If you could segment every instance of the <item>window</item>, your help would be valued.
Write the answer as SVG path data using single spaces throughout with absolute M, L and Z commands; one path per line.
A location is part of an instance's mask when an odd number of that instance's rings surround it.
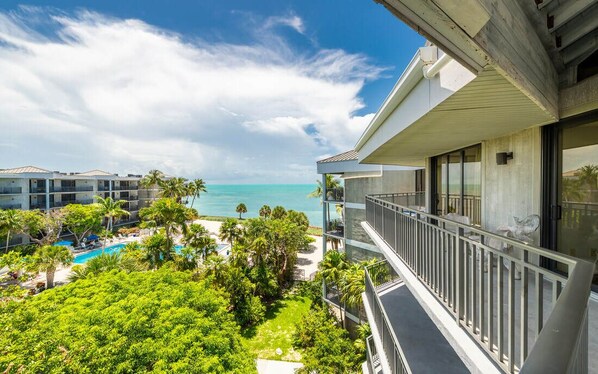
M 454 213 L 469 217 L 471 224 L 481 225 L 481 145 L 475 146 L 453 152 L 433 158 L 432 165 L 435 169 L 432 192 L 434 190 L 433 212 L 438 215 L 445 215 L 450 213 Z

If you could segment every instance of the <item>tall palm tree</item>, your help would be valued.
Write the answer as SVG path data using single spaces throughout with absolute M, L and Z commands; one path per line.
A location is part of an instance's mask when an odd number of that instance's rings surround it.
M 7 210 L 0 210 L 0 233 L 6 235 L 6 243 L 5 252 L 8 253 L 8 249 L 10 240 L 11 233 L 17 233 L 22 230 L 23 226 L 23 220 L 20 211 L 11 209 Z
M 348 264 L 346 260 L 345 254 L 340 252 L 336 250 L 328 251 L 320 263 L 319 266 L 320 273 L 325 282 L 329 284 L 333 284 L 338 287 L 340 286 L 344 271 L 348 268 Z
M 242 219 L 242 214 L 247 212 L 247 208 L 245 204 L 244 203 L 240 203 L 236 208 L 236 212 L 239 213 L 239 219 Z
M 73 262 L 74 258 L 71 252 L 67 247 L 61 246 L 44 245 L 38 248 L 35 253 L 33 259 L 34 260 L 32 264 L 34 268 L 38 271 L 46 272 L 46 288 L 52 288 L 54 285 L 54 278 L 55 272 L 60 265 L 67 266 Z
M 201 193 L 203 192 L 207 192 L 206 186 L 203 180 L 204 179 L 196 179 L 188 183 L 188 184 L 191 188 L 192 193 L 189 195 L 192 196 L 191 208 L 193 205 L 195 198 L 199 198 Z
M 140 181 L 141 186 L 148 188 L 154 186 L 159 186 L 163 180 L 164 178 L 164 173 L 163 173 L 159 170 L 155 169 L 148 171 L 148 174 L 143 177 Z
M 272 211 L 269 205 L 264 205 L 260 208 L 259 213 L 260 217 L 267 218 L 269 218 L 272 212 Z
M 239 237 L 241 232 L 238 226 L 236 219 L 228 218 L 221 224 L 219 232 L 219 237 L 221 240 L 228 241 L 232 247 L 234 243 Z
M 598 165 L 585 165 L 579 169 L 579 179 L 582 183 L 587 185 L 592 190 L 598 189 Z
M 179 204 L 185 196 L 186 198 L 188 190 L 185 183 L 186 181 L 185 179 L 180 177 L 175 177 L 164 181 L 160 183 L 161 189 L 159 196 L 163 198 L 173 198 Z
M 156 222 L 156 224 L 164 227 L 164 234 L 166 238 L 165 260 L 173 259 L 171 251 L 174 244 L 172 236 L 177 232 L 187 233 L 187 220 L 190 219 L 191 210 L 179 203 L 174 198 L 162 198 L 155 201 L 150 207 L 144 208 L 139 212 L 143 220 L 148 220 Z
M 127 202 L 123 200 L 116 201 L 109 197 L 104 198 L 98 195 L 94 197 L 97 201 L 97 204 L 100 215 L 106 218 L 106 232 L 104 235 L 104 248 L 105 246 L 107 237 L 107 233 L 113 229 L 114 220 L 123 217 L 128 216 L 131 214 L 121 207 Z
M 208 256 L 214 252 L 217 247 L 215 242 L 210 236 L 209 231 L 205 227 L 200 224 L 191 224 L 188 228 L 187 232 L 183 239 L 183 243 L 188 247 L 199 253 L 201 258 L 205 261 Z
M 320 198 L 322 201 L 326 199 L 323 195 L 323 189 L 322 182 L 320 180 L 316 181 L 317 185 L 316 184 L 316 189 L 309 194 L 308 193 L 308 197 L 313 198 Z M 340 181 L 330 174 L 326 174 L 326 189 L 327 191 L 340 187 Z

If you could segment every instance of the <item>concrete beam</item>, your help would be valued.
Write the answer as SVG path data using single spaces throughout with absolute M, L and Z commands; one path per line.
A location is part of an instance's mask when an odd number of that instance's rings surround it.
M 467 0 L 468 6 L 463 6 L 462 1 L 452 0 L 374 0 L 382 4 L 400 19 L 433 42 L 467 68 L 477 73 L 491 66 L 501 74 L 555 120 L 558 120 L 558 75 L 550 57 L 531 23 L 517 0 Z

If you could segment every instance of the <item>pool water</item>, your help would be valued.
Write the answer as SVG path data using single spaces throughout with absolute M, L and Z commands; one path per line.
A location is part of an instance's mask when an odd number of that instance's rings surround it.
M 96 257 L 103 253 L 101 248 L 99 248 L 83 254 L 77 255 L 74 260 L 74 264 L 83 264 L 91 259 Z M 103 252 L 107 254 L 115 253 L 119 253 L 126 245 L 121 243 L 104 248 Z M 217 250 L 218 253 L 224 256 L 228 256 L 227 249 L 230 246 L 226 244 L 219 244 Z M 182 245 L 175 246 L 175 250 L 178 254 L 183 247 Z

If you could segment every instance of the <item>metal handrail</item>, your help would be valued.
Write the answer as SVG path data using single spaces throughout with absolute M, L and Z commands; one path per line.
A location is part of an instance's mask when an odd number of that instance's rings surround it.
M 392 374 L 410 374 L 411 370 L 406 359 L 400 343 L 392 327 L 391 321 L 383 307 L 379 296 L 376 291 L 376 287 L 370 275 L 370 270 L 374 267 L 386 264 L 386 261 L 381 261 L 365 268 L 365 292 L 374 315 L 374 321 L 383 346 L 385 355 Z
M 366 196 L 366 220 L 421 281 L 456 318 L 456 322 L 462 327 L 508 372 L 514 372 L 521 368 L 521 372 L 550 372 L 556 367 L 576 367 L 579 372 L 587 372 L 587 358 L 583 363 L 583 357 L 587 357 L 587 345 L 583 341 L 585 336 L 584 327 L 587 323 L 587 305 L 594 265 L 589 262 L 486 231 L 478 227 L 464 224 L 388 202 L 373 196 Z M 535 323 L 537 338 L 529 350 L 528 322 L 532 320 L 528 306 L 528 289 L 531 282 L 535 290 Z M 550 259 L 567 268 L 569 273 L 567 277 L 534 264 L 529 256 L 533 255 Z M 552 287 L 552 302 L 544 301 L 546 283 Z M 543 320 L 545 304 L 553 308 L 544 327 Z M 521 252 L 521 258 L 502 252 L 503 247 Z M 562 350 L 563 342 L 570 342 L 571 350 Z M 516 288 L 516 274 L 521 271 L 521 280 Z M 502 261 L 507 261 L 509 266 L 505 272 Z M 521 301 L 516 303 L 517 290 Z M 516 314 L 520 320 L 516 323 Z M 499 264 L 494 271 L 494 264 Z
M 0 194 L 21 194 L 22 192 L 22 187 L 0 187 Z

